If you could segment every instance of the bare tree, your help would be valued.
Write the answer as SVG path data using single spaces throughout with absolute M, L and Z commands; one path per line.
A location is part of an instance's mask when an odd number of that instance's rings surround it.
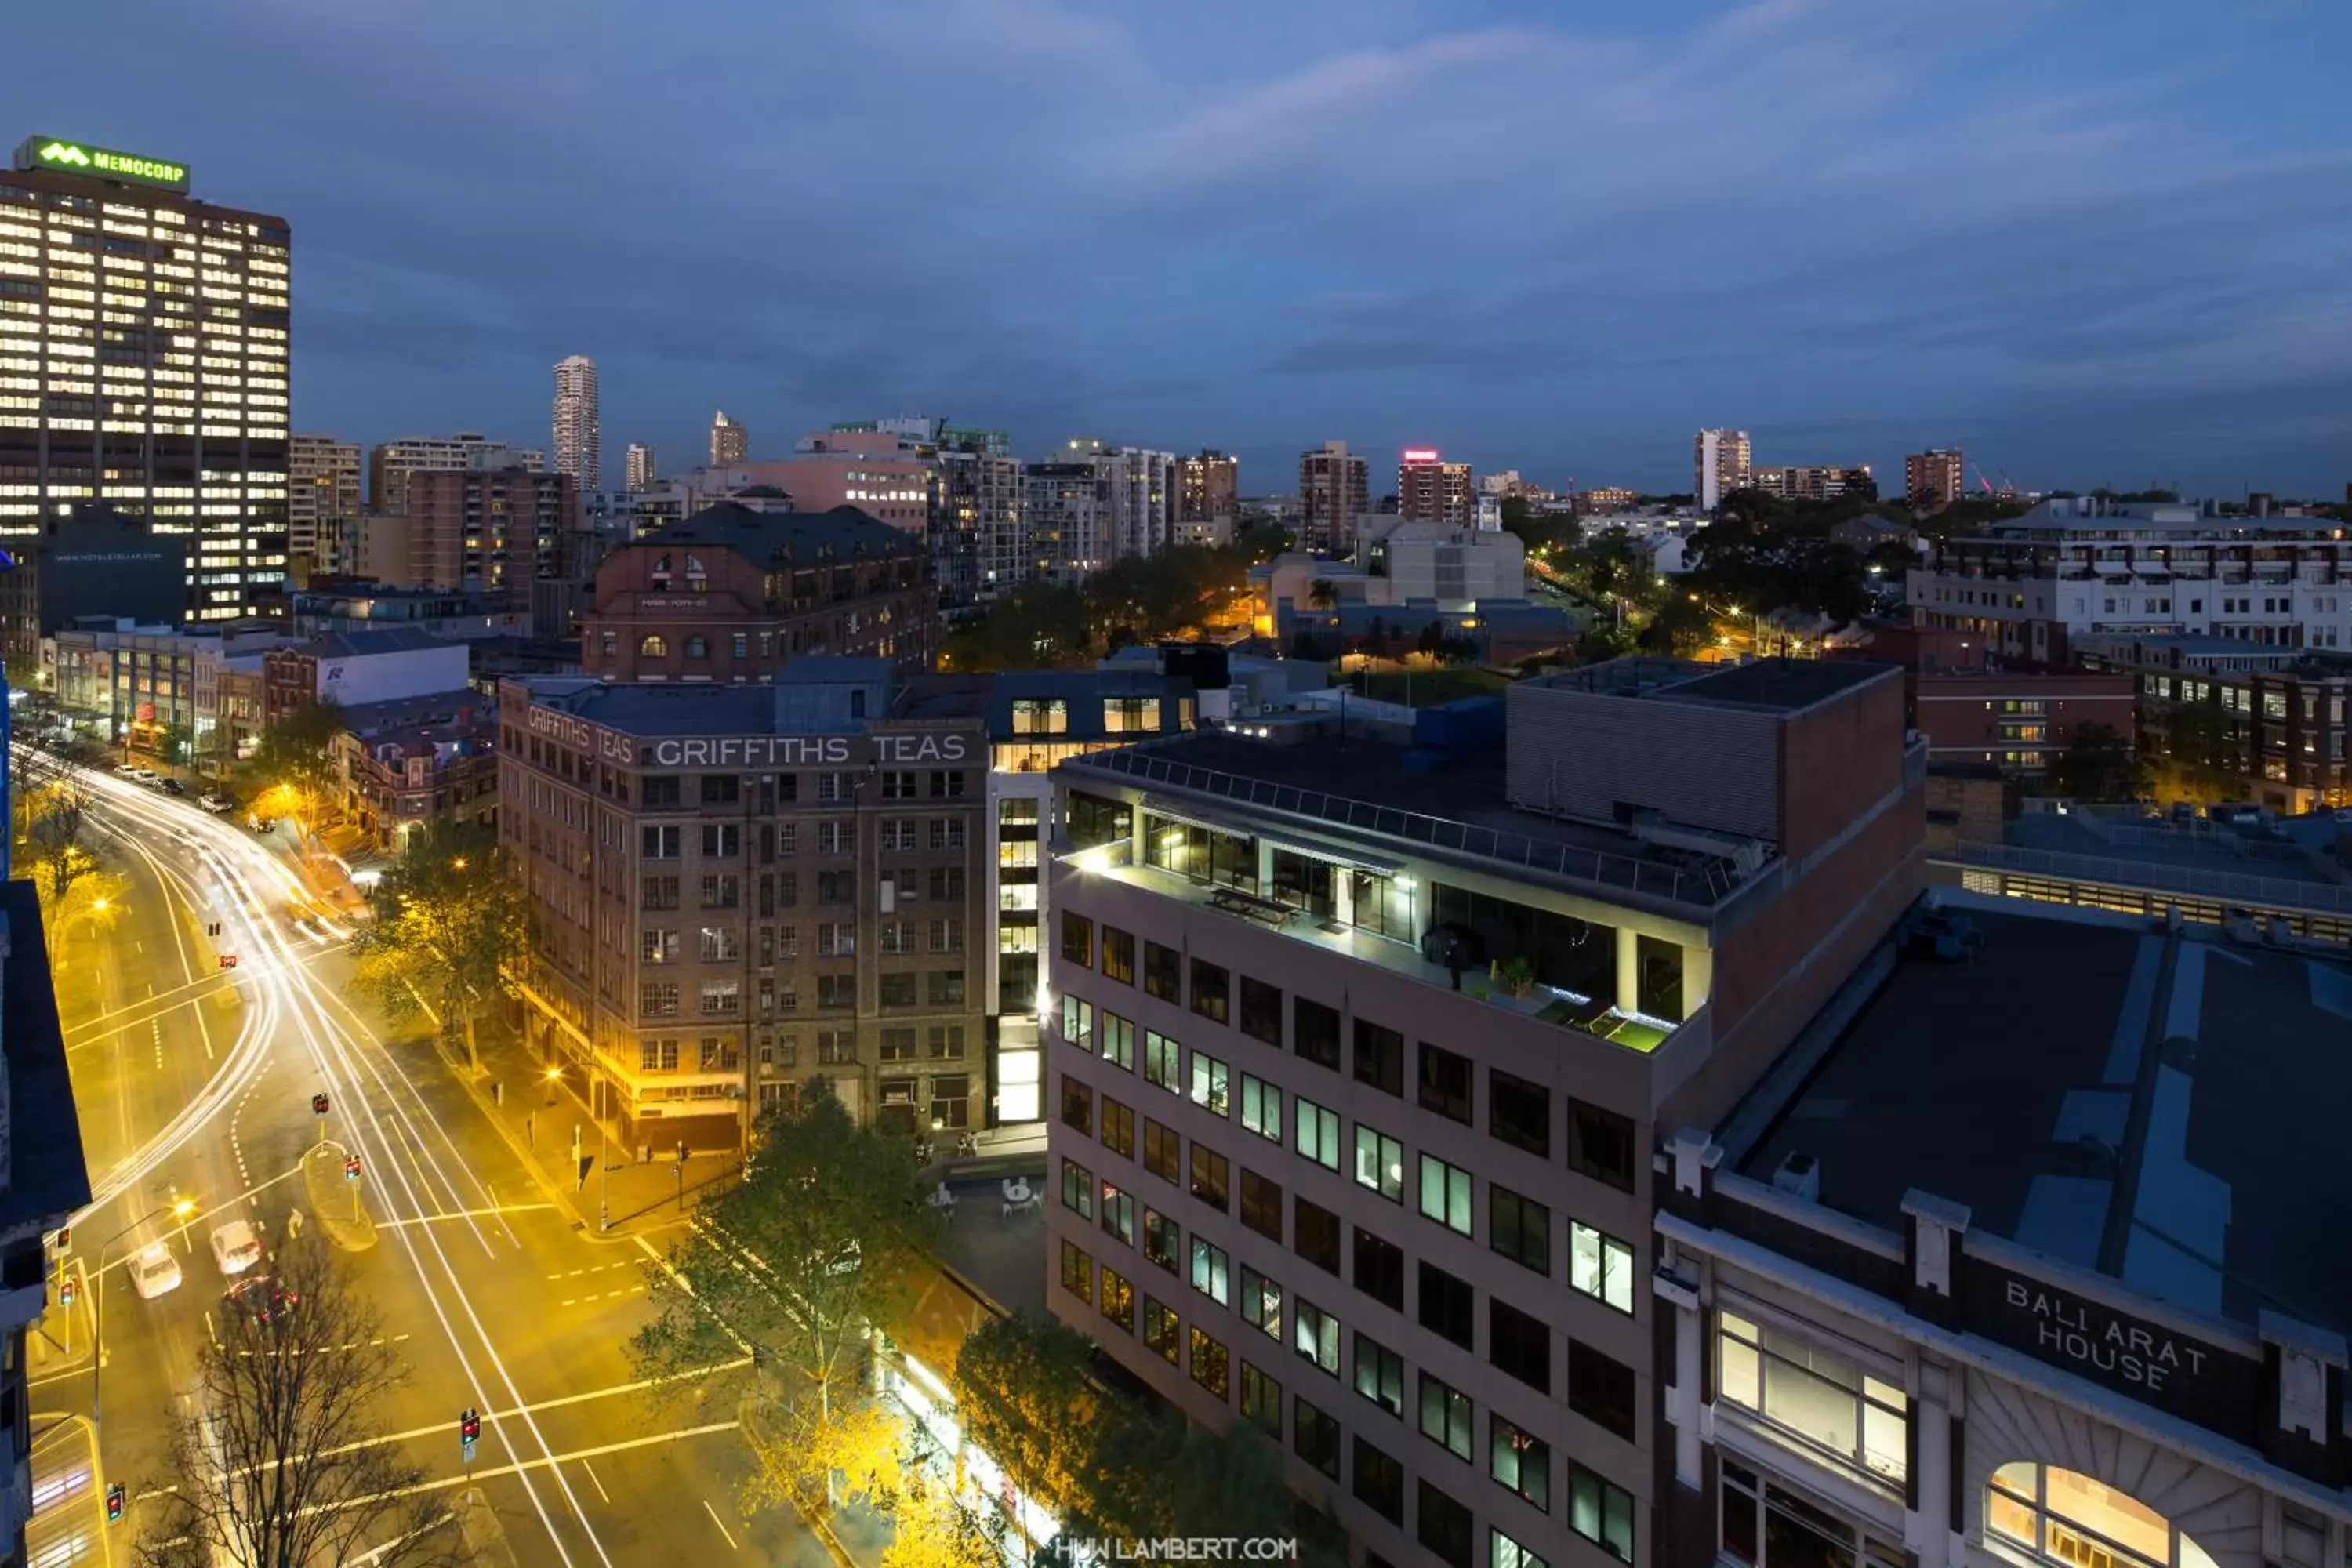
M 382 1568 L 457 1563 L 462 1542 L 441 1494 L 420 1489 L 425 1473 L 394 1450 L 376 1416 L 381 1397 L 407 1380 L 405 1360 L 382 1334 L 380 1317 L 323 1241 L 288 1244 L 263 1271 L 247 1276 L 222 1308 L 218 1342 L 200 1349 L 191 1399 L 173 1435 L 172 1462 L 175 1474 L 139 1545 L 140 1561 L 151 1568 L 299 1568 L 365 1559 Z

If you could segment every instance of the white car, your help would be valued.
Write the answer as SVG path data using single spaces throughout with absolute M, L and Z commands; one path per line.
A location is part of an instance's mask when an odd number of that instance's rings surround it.
M 142 1300 L 152 1300 L 177 1289 L 183 1282 L 182 1268 L 166 1244 L 159 1241 L 143 1247 L 131 1258 L 129 1263 L 131 1280 L 137 1294 Z
M 262 1258 L 262 1248 L 257 1236 L 249 1223 L 242 1219 L 231 1221 L 215 1229 L 209 1239 L 212 1250 L 223 1275 L 233 1278 L 255 1267 Z
M 235 803 L 227 797 L 215 792 L 207 792 L 199 797 L 198 804 L 204 810 L 216 815 L 229 812 L 235 808 Z

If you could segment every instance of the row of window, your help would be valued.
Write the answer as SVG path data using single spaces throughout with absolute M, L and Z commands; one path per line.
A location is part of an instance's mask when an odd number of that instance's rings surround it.
M 1251 1359 L 1246 1341 L 1238 1359 L 1228 1343 L 1147 1291 L 1139 1299 L 1143 1345 L 1223 1405 L 1238 1401 L 1241 1413 L 1278 1443 L 1284 1438 L 1284 1388 L 1278 1377 Z M 1570 1528 L 1625 1563 L 1633 1562 L 1632 1495 L 1572 1459 L 1565 1459 L 1565 1485 L 1559 1492 Z M 1494 1482 L 1548 1515 L 1554 1510 L 1555 1470 L 1549 1443 L 1490 1411 L 1487 1422 L 1486 1474 Z M 1127 1335 L 1138 1332 L 1139 1298 L 1135 1282 L 1066 1239 L 1060 1244 L 1058 1269 L 1062 1288 Z M 1423 1479 L 1416 1487 L 1416 1539 L 1444 1563 L 1471 1568 L 1474 1512 L 1447 1481 Z M 1414 1423 L 1423 1437 L 1465 1465 L 1475 1465 L 1476 1411 L 1469 1397 L 1423 1372 L 1415 1387 Z M 1355 1497 L 1400 1527 L 1404 1524 L 1404 1465 L 1391 1452 L 1359 1434 L 1352 1441 L 1348 1481 Z M 1303 1392 L 1293 1392 L 1289 1407 L 1291 1448 L 1302 1460 L 1335 1481 L 1342 1479 L 1341 1424 Z M 1355 1337 L 1354 1380 L 1357 1392 L 1401 1421 L 1404 1418 L 1404 1368 L 1395 1355 L 1360 1332 Z M 1297 1302 L 1291 1347 L 1314 1373 L 1338 1377 L 1339 1323 L 1307 1303 Z M 1543 1560 L 1497 1531 L 1490 1544 L 1494 1568 L 1544 1568 Z M 1272 1310 L 1244 1308 L 1246 1321 L 1274 1341 L 1277 1356 L 1286 1340 L 1278 1295 Z M 1266 1283 L 1244 1270 L 1247 1289 L 1263 1292 Z
M 881 880 L 882 899 L 892 907 L 925 900 L 960 902 L 967 896 L 966 868 L 957 866 L 923 868 L 900 868 L 885 873 Z M 760 918 L 772 917 L 778 909 L 792 909 L 800 903 L 798 872 L 760 872 L 755 884 Z M 656 912 L 679 910 L 684 883 L 679 873 L 653 873 L 641 876 L 639 910 Z M 743 880 L 740 873 L 703 873 L 698 879 L 700 910 L 730 910 L 741 907 Z M 845 869 L 815 872 L 813 902 L 818 905 L 854 905 L 857 900 L 856 872 Z

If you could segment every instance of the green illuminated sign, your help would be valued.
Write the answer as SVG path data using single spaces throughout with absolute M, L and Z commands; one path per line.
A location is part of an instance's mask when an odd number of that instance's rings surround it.
M 188 170 L 184 164 L 58 139 L 37 136 L 28 138 L 16 152 L 15 166 L 19 169 L 50 169 L 156 186 L 184 193 L 188 189 Z

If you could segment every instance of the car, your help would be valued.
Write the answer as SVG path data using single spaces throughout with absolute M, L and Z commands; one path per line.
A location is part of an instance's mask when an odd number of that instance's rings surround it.
M 198 804 L 204 810 L 216 815 L 227 813 L 235 809 L 235 801 L 216 791 L 208 791 L 198 797 Z
M 238 964 L 238 955 L 232 953 L 224 953 L 217 956 L 217 965 L 220 969 L 228 970 L 236 968 Z
M 284 1289 L 267 1274 L 257 1273 L 245 1276 L 224 1292 L 224 1300 L 261 1324 L 269 1324 L 299 1304 L 299 1294 Z
M 142 770 L 130 763 L 121 763 L 114 766 L 111 771 L 115 776 L 126 778 L 136 778 Z
M 175 778 L 164 777 L 159 781 L 159 784 L 165 794 L 179 797 L 184 797 L 187 793 L 184 784 Z
M 238 1218 L 214 1229 L 210 1238 L 212 1251 L 223 1274 L 232 1279 L 251 1269 L 262 1260 L 263 1253 L 258 1237 L 249 1222 Z
M 134 1291 L 142 1300 L 153 1300 L 178 1288 L 183 1281 L 181 1268 L 165 1243 L 159 1241 L 148 1245 L 131 1257 L 128 1265 Z

